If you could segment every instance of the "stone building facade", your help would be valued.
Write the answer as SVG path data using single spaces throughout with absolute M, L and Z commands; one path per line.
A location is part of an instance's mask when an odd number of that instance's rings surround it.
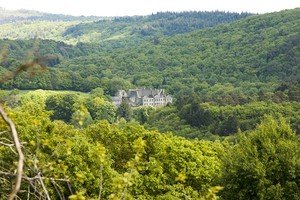
M 172 96 L 164 94 L 164 90 L 162 89 L 130 89 L 127 93 L 123 90 L 119 90 L 116 95 L 117 96 L 112 97 L 112 99 L 113 103 L 117 106 L 119 106 L 124 98 L 127 98 L 129 102 L 132 106 L 143 106 L 147 105 L 155 107 L 158 107 L 167 105 L 168 103 L 172 103 Z

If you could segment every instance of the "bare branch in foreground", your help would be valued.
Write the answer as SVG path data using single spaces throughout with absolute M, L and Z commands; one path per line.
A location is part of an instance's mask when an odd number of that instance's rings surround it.
M 22 178 L 23 179 L 30 182 L 31 181 L 43 179 L 42 180 L 58 181 L 63 182 L 70 183 L 71 181 L 67 179 L 59 178 L 43 177 L 39 175 L 39 176 L 37 175 L 33 177 L 30 177 L 23 175 Z M 11 177 L 15 177 L 16 175 L 17 174 L 13 174 L 13 173 L 0 171 L 0 175 Z
M 10 144 L 6 143 L 0 141 L 0 145 L 2 145 L 10 147 L 14 146 L 14 144 Z
M 40 173 L 38 173 L 37 176 L 40 181 L 40 183 L 44 191 L 47 198 L 47 200 L 50 200 L 50 197 L 46 188 L 43 181 L 42 176 L 41 178 Z
M 54 185 L 55 189 L 61 200 L 64 200 L 65 198 L 61 192 L 61 189 L 58 183 L 56 182 L 66 182 L 69 187 L 71 193 L 73 194 L 70 188 L 70 180 L 67 179 L 57 178 L 42 177 L 40 173 L 38 173 L 33 177 L 29 177 L 23 174 L 22 178 L 24 182 L 26 181 L 29 183 L 27 191 L 25 191 L 28 195 L 28 199 L 30 199 L 30 194 L 36 196 L 37 198 L 36 193 L 37 193 L 45 199 L 50 200 L 50 197 L 45 185 L 44 184 L 44 180 L 49 180 Z M 8 172 L 0 171 L 0 176 L 13 177 L 17 176 L 16 175 L 16 174 Z M 36 184 L 37 182 L 43 188 L 44 196 L 42 193 L 42 192 L 35 188 Z M 32 187 L 35 192 L 31 193 L 30 190 L 30 186 Z
M 0 104 L 0 114 L 3 119 L 7 124 L 10 127 L 14 143 L 19 157 L 18 162 L 16 176 L 16 181 L 15 185 L 12 190 L 9 196 L 8 200 L 13 200 L 16 196 L 20 188 L 23 172 L 24 159 L 24 155 L 21 148 L 21 144 L 19 140 L 18 134 L 14 124 L 11 120 L 7 115 L 2 106 Z

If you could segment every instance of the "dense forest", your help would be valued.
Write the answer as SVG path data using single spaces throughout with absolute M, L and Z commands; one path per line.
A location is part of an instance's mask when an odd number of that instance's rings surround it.
M 102 43 L 79 43 L 75 46 L 49 40 L 40 41 L 38 45 L 40 55 L 54 54 L 58 57 L 49 61 L 50 68 L 47 72 L 32 78 L 27 78 L 25 73 L 15 80 L 0 86 L 4 89 L 50 89 L 86 91 L 87 92 L 101 85 L 105 92 L 112 95 L 115 91 L 111 87 L 132 87 L 162 87 L 167 89 L 172 95 L 187 88 L 194 88 L 195 92 L 202 96 L 208 101 L 213 98 L 215 93 L 221 93 L 220 99 L 227 95 L 226 93 L 232 93 L 241 98 L 256 96 L 260 93 L 275 92 L 280 85 L 295 86 L 299 81 L 299 25 L 299 9 L 257 16 L 251 16 L 232 23 L 213 27 L 184 34 L 178 34 L 171 37 L 167 36 L 155 37 L 139 45 L 119 48 L 113 46 L 123 41 L 125 45 L 127 39 L 111 41 L 111 47 L 102 48 Z M 1 71 L 6 71 L 16 66 L 22 57 L 26 54 L 26 50 L 35 44 L 36 40 L 20 41 L 2 40 L 0 46 L 8 46 L 9 57 L 3 61 Z M 119 82 L 119 86 L 110 82 Z M 87 29 L 84 25 L 83 31 Z
M 158 13 L 147 16 L 121 17 L 78 17 L 48 14 L 31 11 L 8 11 L 0 8 L 0 100 L 1 104 L 0 137 L 0 199 L 7 199 L 18 175 L 16 168 L 20 163 L 19 149 L 23 150 L 24 158 L 20 189 L 16 195 L 21 199 L 184 199 L 300 199 L 300 44 L 300 8 L 260 15 L 219 12 L 174 12 Z M 173 104 L 157 108 L 149 106 L 132 107 L 126 100 L 117 108 L 110 99 L 119 89 L 142 88 L 163 88 L 174 97 Z M 17 147 L 7 115 L 16 127 L 21 147 Z
M 251 13 L 229 13 L 217 11 L 215 12 L 181 12 L 183 13 L 170 12 L 158 13 L 147 16 L 121 17 L 83 17 L 77 17 L 61 15 L 56 15 L 25 10 L 17 11 L 12 11 L 2 10 L 0 17 L 0 39 L 10 39 L 14 40 L 39 38 L 42 39 L 60 41 L 70 44 L 85 43 L 96 43 L 104 48 L 109 49 L 119 47 L 126 47 L 139 44 L 159 37 L 179 34 L 214 26 L 221 24 L 229 23 L 247 17 Z

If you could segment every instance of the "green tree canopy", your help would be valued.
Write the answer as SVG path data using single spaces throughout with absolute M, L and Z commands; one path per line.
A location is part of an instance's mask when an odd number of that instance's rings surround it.
M 225 199 L 293 199 L 295 200 L 300 198 L 300 147 L 298 138 L 292 130 L 289 125 L 282 117 L 275 119 L 270 116 L 266 116 L 262 123 L 253 131 L 249 134 L 239 133 L 237 144 L 228 148 L 226 153 L 223 158 L 223 166 L 221 184 L 224 185 L 224 189 L 220 195 Z

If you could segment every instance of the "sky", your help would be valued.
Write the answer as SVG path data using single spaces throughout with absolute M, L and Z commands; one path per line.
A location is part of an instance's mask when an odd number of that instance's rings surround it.
M 240 12 L 263 13 L 272 12 L 300 7 L 300 0 L 104 0 L 30 0 L 0 0 L 0 7 L 11 10 L 25 9 L 56 14 L 66 14 L 78 16 L 83 15 L 90 16 L 88 15 L 101 16 L 122 16 L 145 15 L 165 11 L 217 11 L 215 10 L 223 11 Z

